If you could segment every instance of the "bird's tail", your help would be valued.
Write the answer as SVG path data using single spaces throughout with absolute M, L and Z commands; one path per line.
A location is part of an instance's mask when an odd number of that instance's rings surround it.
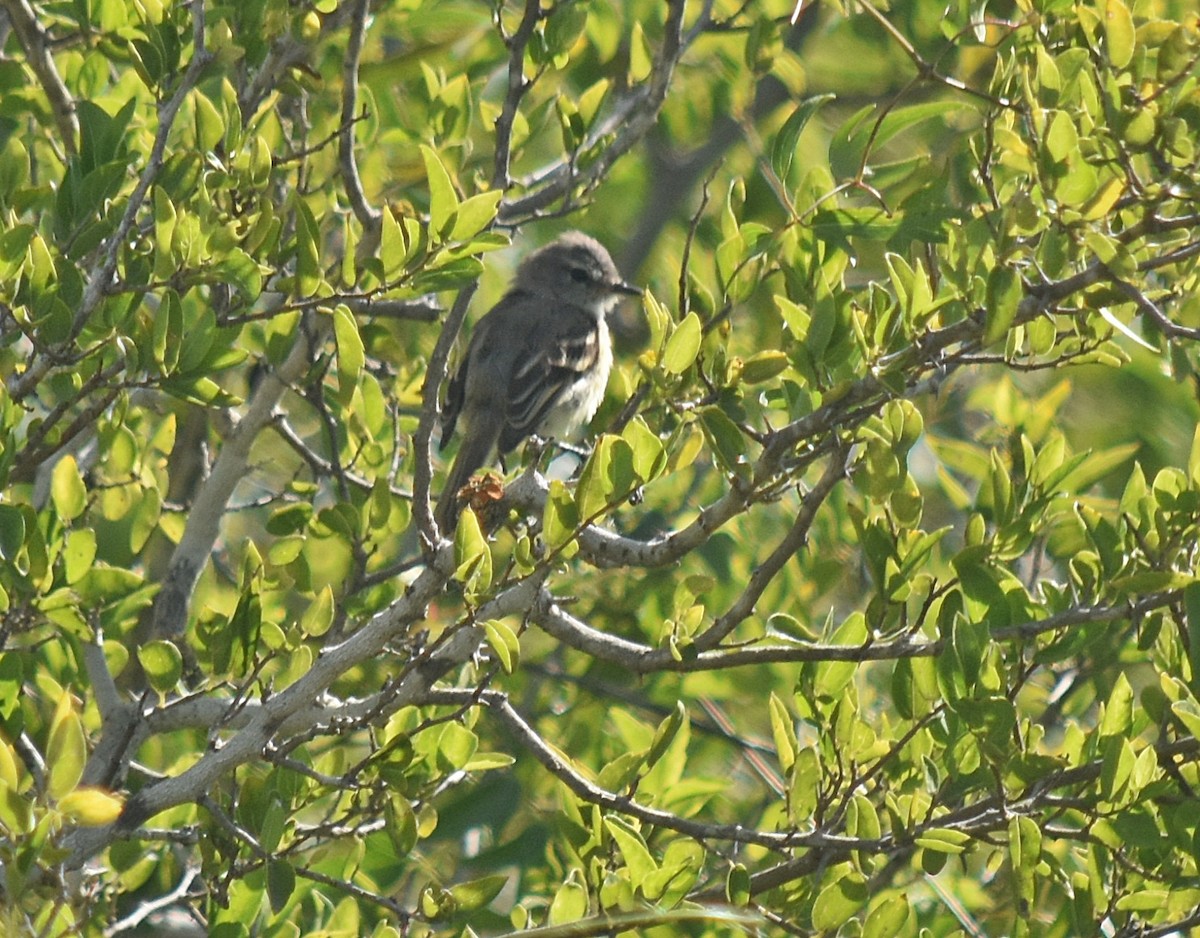
M 464 435 L 462 444 L 456 456 L 436 505 L 434 515 L 441 532 L 448 535 L 454 531 L 458 518 L 458 493 L 476 471 L 488 461 L 495 446 L 500 427 L 490 428 L 471 426 Z

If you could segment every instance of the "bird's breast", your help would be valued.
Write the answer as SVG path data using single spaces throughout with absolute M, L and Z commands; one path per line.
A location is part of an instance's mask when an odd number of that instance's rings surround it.
M 603 400 L 613 360 L 607 324 L 601 319 L 598 326 L 599 331 L 597 357 L 594 367 L 566 386 L 558 400 L 549 410 L 539 425 L 537 432 L 541 437 L 562 439 L 574 435 L 582 425 L 591 419 Z

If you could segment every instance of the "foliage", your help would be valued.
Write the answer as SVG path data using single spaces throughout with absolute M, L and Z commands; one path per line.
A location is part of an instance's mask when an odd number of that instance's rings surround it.
M 1168 935 L 1200 926 L 1200 578 L 1200 440 L 1194 391 L 1200 371 L 1200 25 L 1186 0 L 1067 0 L 742 3 L 414 0 L 46 3 L 4 0 L 0 74 L 0 835 L 5 932 L 45 935 L 208 930 L 212 935 L 583 934 Z M 597 234 L 648 296 L 613 324 L 622 347 L 587 460 L 573 480 L 544 480 L 549 453 L 535 451 L 445 540 L 429 514 L 438 395 L 462 324 L 498 297 L 516 255 L 571 225 Z

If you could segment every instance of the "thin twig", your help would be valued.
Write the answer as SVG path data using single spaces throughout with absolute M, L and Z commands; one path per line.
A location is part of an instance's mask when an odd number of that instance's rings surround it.
M 74 101 L 63 81 L 50 53 L 47 33 L 27 0 L 1 0 L 24 51 L 28 64 L 37 77 L 48 100 L 62 139 L 63 149 L 68 158 L 76 155 L 80 132 Z
M 203 0 L 190 0 L 193 29 L 193 52 L 192 57 L 172 97 L 159 108 L 157 132 L 148 160 L 129 199 L 120 222 L 104 244 L 100 261 L 87 284 L 72 326 L 72 340 L 80 332 L 103 298 L 113 279 L 117 265 L 118 252 L 126 243 L 138 212 L 164 164 L 165 149 L 176 117 L 184 102 L 199 80 L 202 72 L 214 56 L 205 46 L 205 6 Z
M 478 283 L 474 282 L 460 290 L 443 326 L 428 365 L 422 392 L 422 408 L 417 432 L 413 442 L 415 454 L 413 497 L 413 514 L 423 540 L 429 545 L 436 545 L 440 536 L 431 507 L 430 497 L 432 478 L 432 434 L 440 414 L 439 397 L 441 385 L 447 374 L 450 352 L 458 335 Z
M 504 191 L 511 185 L 510 171 L 512 136 L 516 115 L 522 100 L 534 83 L 524 78 L 524 62 L 526 49 L 541 16 L 541 0 L 526 0 L 521 21 L 515 33 L 505 38 L 509 53 L 506 96 L 500 113 L 495 122 L 496 138 L 492 188 Z M 497 20 L 501 14 L 497 8 Z
M 369 203 L 364 191 L 355 156 L 354 124 L 359 118 L 357 107 L 359 68 L 366 30 L 366 23 L 369 0 L 354 0 L 352 10 L 345 64 L 343 70 L 342 120 L 339 136 L 339 164 L 346 192 L 355 215 L 365 230 L 373 231 L 380 225 L 381 211 Z

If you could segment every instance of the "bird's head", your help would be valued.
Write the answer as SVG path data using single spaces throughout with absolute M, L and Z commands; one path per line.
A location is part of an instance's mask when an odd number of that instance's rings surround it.
M 521 264 L 516 277 L 517 288 L 582 307 L 608 309 L 621 295 L 638 296 L 643 292 L 640 288 L 623 280 L 607 250 L 595 239 L 576 231 L 564 234 L 527 257 Z

